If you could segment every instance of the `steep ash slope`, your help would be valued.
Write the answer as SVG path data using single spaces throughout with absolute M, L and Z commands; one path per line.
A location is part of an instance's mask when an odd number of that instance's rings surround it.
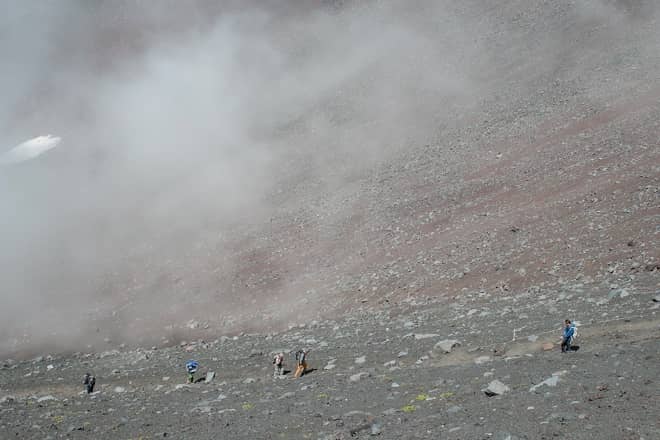
M 168 2 L 146 12 L 140 2 L 124 1 L 99 5 L 71 0 L 56 15 L 71 27 L 56 32 L 54 59 L 66 61 L 15 107 L 5 131 L 42 124 L 66 128 L 63 147 L 42 161 L 0 170 L 0 203 L 3 246 L 0 255 L 4 301 L 0 316 L 0 438 L 210 438 L 334 439 L 357 438 L 430 439 L 651 439 L 660 437 L 658 385 L 660 262 L 660 8 L 654 1 L 580 0 L 435 1 L 407 3 L 366 1 L 276 2 L 267 7 L 258 2 Z M 294 350 L 309 347 L 311 372 L 299 380 L 271 378 L 271 355 L 282 350 L 291 369 Z M 564 355 L 557 348 L 561 322 L 567 317 L 578 321 L 580 349 Z M 186 385 L 183 364 L 191 357 L 217 376 L 210 383 Z M 98 376 L 97 394 L 81 394 L 80 378 L 87 370 Z M 58 114 L 40 110 L 57 101 Z
M 76 221 L 61 228 L 57 219 L 43 230 L 61 234 L 55 241 L 37 234 L 36 258 L 25 245 L 5 264 L 8 291 L 16 292 L 6 310 L 7 336 L 1 350 L 16 354 L 40 345 L 55 350 L 76 348 L 81 340 L 98 350 L 123 341 L 136 344 L 169 343 L 207 333 L 270 330 L 367 305 L 374 306 L 416 296 L 453 297 L 476 292 L 492 295 L 515 295 L 540 289 L 566 290 L 578 282 L 608 291 L 625 285 L 646 293 L 656 288 L 654 277 L 639 279 L 638 273 L 656 273 L 659 260 L 658 225 L 660 60 L 657 5 L 653 2 L 592 1 L 573 2 L 509 1 L 494 7 L 479 1 L 422 3 L 414 8 L 363 1 L 300 10 L 291 17 L 265 9 L 263 23 L 286 56 L 268 63 L 288 62 L 306 67 L 294 73 L 297 92 L 249 102 L 258 118 L 249 121 L 251 139 L 269 145 L 268 167 L 262 169 L 250 154 L 239 162 L 256 181 L 249 196 L 237 188 L 251 185 L 244 177 L 237 185 L 213 187 L 213 176 L 228 170 L 209 168 L 194 177 L 198 162 L 178 157 L 192 168 L 157 179 L 159 168 L 174 166 L 169 161 L 142 168 L 145 188 L 117 187 L 122 178 L 103 168 L 90 196 L 79 190 L 80 204 L 60 216 Z M 111 59 L 146 50 L 140 47 L 112 45 Z M 334 63 L 350 65 L 330 80 L 315 80 Z M 346 31 L 346 39 L 324 40 L 333 24 Z M 184 20 L 166 34 L 168 44 L 187 28 Z M 303 44 L 290 44 L 297 32 L 319 35 Z M 220 163 L 223 151 L 200 157 L 202 162 Z M 337 55 L 355 40 L 358 49 L 343 59 Z M 35 321 L 20 314 L 34 300 Z M 269 85 L 285 86 L 292 79 L 284 74 Z M 112 25 L 95 48 L 112 39 Z M 157 30 L 140 40 L 147 49 Z M 239 195 L 227 205 L 214 201 L 230 198 L 233 190 Z M 308 54 L 320 49 L 322 63 Z M 226 11 L 214 11 L 208 15 L 221 19 Z M 157 13 L 152 23 L 168 22 Z M 73 326 L 67 324 L 73 314 L 78 318 Z M 275 111 L 282 102 L 294 104 Z M 61 188 L 78 183 L 74 177 Z
M 386 149 L 369 167 L 353 167 L 330 149 L 306 150 L 281 169 L 286 176 L 271 194 L 278 208 L 261 221 L 235 227 L 221 246 L 232 258 L 213 262 L 213 241 L 200 243 L 201 249 L 158 270 L 169 275 L 156 288 L 169 290 L 172 278 L 193 287 L 196 306 L 186 305 L 171 311 L 174 316 L 189 315 L 214 327 L 218 322 L 214 304 L 245 312 L 243 319 L 234 314 L 224 328 L 237 330 L 295 322 L 302 313 L 306 320 L 367 301 L 371 304 L 417 295 L 454 295 L 463 289 L 497 294 L 522 291 L 535 286 L 559 289 L 576 282 L 599 285 L 604 289 L 641 271 L 652 270 L 658 265 L 659 103 L 657 32 L 654 26 L 657 8 L 649 8 L 650 15 L 640 16 L 615 8 L 602 17 L 567 3 L 512 2 L 511 7 L 497 8 L 479 17 L 486 32 L 476 36 L 490 56 L 469 60 L 474 99 L 444 97 L 414 124 L 405 148 Z M 463 15 L 478 12 L 477 3 L 468 3 Z M 332 100 L 323 104 L 335 110 L 342 100 Z M 210 301 L 205 293 L 210 291 L 218 292 Z M 200 267 L 208 267 L 206 274 L 200 274 Z

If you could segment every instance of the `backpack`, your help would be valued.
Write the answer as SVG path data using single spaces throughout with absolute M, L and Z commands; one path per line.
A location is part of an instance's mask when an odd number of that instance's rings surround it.
M 573 322 L 571 325 L 573 329 L 573 334 L 570 340 L 570 342 L 572 345 L 575 341 L 578 335 L 578 328 Z
M 186 369 L 188 373 L 192 373 L 191 374 L 196 372 L 198 367 L 198 362 L 193 360 L 189 360 L 186 364 Z

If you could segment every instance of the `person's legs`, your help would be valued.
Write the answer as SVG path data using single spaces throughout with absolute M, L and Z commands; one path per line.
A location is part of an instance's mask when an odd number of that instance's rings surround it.
M 564 352 L 570 350 L 570 339 L 568 338 L 564 338 L 561 345 L 561 351 Z

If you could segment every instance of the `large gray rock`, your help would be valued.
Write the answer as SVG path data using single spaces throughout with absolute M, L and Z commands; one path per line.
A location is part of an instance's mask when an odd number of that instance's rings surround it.
M 549 378 L 534 386 L 530 387 L 529 392 L 535 392 L 539 387 L 544 386 L 554 387 L 558 384 L 559 380 L 559 376 L 554 376 L 554 375 Z
M 445 353 L 450 353 L 453 349 L 461 344 L 458 340 L 442 340 L 435 344 L 434 348 L 435 350 L 439 350 Z
M 485 394 L 490 397 L 504 394 L 510 390 L 510 388 L 499 380 L 493 380 L 484 391 Z

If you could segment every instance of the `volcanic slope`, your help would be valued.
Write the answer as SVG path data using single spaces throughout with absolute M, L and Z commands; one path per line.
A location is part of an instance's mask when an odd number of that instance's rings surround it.
M 182 316 L 223 332 L 277 328 L 337 313 L 367 302 L 371 306 L 415 296 L 440 296 L 479 291 L 494 295 L 507 295 L 535 289 L 558 292 L 579 283 L 601 287 L 606 294 L 624 282 L 645 292 L 658 287 L 653 279 L 646 285 L 634 280 L 637 273 L 656 270 L 660 258 L 658 189 L 660 185 L 660 94 L 657 7 L 645 6 L 650 15 L 641 17 L 617 3 L 616 25 L 593 17 L 578 19 L 568 2 L 513 2 L 484 16 L 490 33 L 477 37 L 490 42 L 493 56 L 473 63 L 484 68 L 484 77 L 474 92 L 479 101 L 443 101 L 454 117 L 440 116 L 434 125 L 425 120 L 408 148 L 388 150 L 371 167 L 352 169 L 350 164 L 328 157 L 338 176 L 300 172 L 306 159 L 297 158 L 281 172 L 284 178 L 270 197 L 277 207 L 263 222 L 251 223 L 248 218 L 219 244 L 198 243 L 200 248 L 155 270 L 161 278 L 143 280 L 142 287 L 176 295 L 179 284 L 195 291 L 192 300 L 159 312 L 179 321 L 178 334 L 190 332 Z M 231 260 L 213 259 L 213 246 L 219 246 L 232 256 Z M 132 306 L 144 315 L 149 309 L 135 293 Z M 220 301 L 231 316 L 217 309 Z M 140 327 L 150 321 L 141 314 Z M 506 53 L 506 44 L 519 50 Z M 528 41 L 529 47 L 521 50 L 521 41 Z M 512 39 L 511 26 L 519 31 Z M 139 257 L 131 266 L 140 268 Z M 153 331 L 162 335 L 162 326 Z
M 651 439 L 660 436 L 658 383 L 660 258 L 660 8 L 652 1 L 501 1 L 497 7 L 474 1 L 463 2 L 451 12 L 483 24 L 473 36 L 489 55 L 472 61 L 473 99 L 446 99 L 433 103 L 423 118 L 408 128 L 406 145 L 384 148 L 370 164 L 357 166 L 321 148 L 294 154 L 268 198 L 273 210 L 218 231 L 210 226 L 180 252 L 162 241 L 130 254 L 97 285 L 112 299 L 91 311 L 80 339 L 58 336 L 39 347 L 22 330 L 1 348 L 16 358 L 43 354 L 34 360 L 5 360 L 0 371 L 0 438 L 365 438 L 375 434 L 383 438 Z M 272 379 L 270 359 L 274 351 L 284 350 L 290 370 L 293 350 L 309 347 L 312 372 L 300 379 Z M 562 355 L 556 345 L 564 318 L 578 321 L 580 350 Z M 208 384 L 184 385 L 183 365 L 191 357 L 217 376 Z M 98 377 L 98 394 L 83 395 L 79 383 L 86 370 Z M 336 173 L 319 173 L 314 167 L 326 159 Z

